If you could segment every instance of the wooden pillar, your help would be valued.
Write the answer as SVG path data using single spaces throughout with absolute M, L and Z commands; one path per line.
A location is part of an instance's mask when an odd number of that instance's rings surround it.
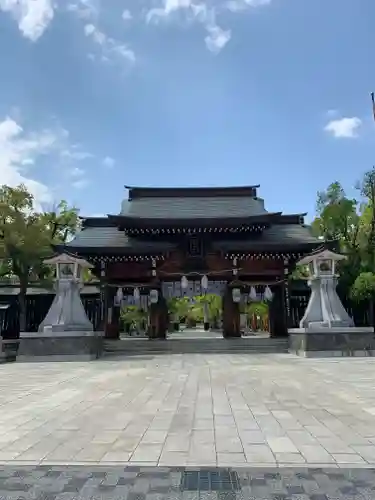
M 274 294 L 272 300 L 269 305 L 269 314 L 270 332 L 270 336 L 274 338 L 277 337 L 285 337 L 288 335 L 287 326 L 287 319 L 285 299 L 285 283 L 283 282 L 270 288 Z
M 110 287 L 106 286 L 106 297 L 105 306 L 106 310 L 105 333 L 105 338 L 112 339 L 118 339 L 120 335 L 120 316 L 121 304 L 115 306 L 115 297 L 117 289 L 114 287 Z
M 241 337 L 240 322 L 240 311 L 239 304 L 233 301 L 232 293 L 232 289 L 227 285 L 224 291 L 222 302 L 222 317 L 223 337 L 226 338 Z
M 149 322 L 148 335 L 150 339 L 166 339 L 166 337 L 169 325 L 169 317 L 167 303 L 165 298 L 163 297 L 161 289 L 158 289 L 158 302 L 150 304 L 149 311 Z

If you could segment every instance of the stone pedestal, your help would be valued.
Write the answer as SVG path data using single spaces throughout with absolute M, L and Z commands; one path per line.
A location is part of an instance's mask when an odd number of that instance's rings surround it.
M 338 280 L 336 276 L 329 276 L 325 277 L 317 277 L 313 278 L 308 282 L 311 289 L 311 294 L 306 311 L 300 323 L 300 328 L 305 328 L 316 327 L 321 328 L 354 327 L 354 321 L 348 314 L 341 302 L 337 294 L 336 289 Z
M 93 267 L 89 263 L 82 259 L 66 254 L 61 254 L 43 262 L 49 265 L 56 265 L 56 294 L 52 304 L 45 318 L 39 327 L 38 332 L 21 332 L 20 335 L 17 356 L 17 361 L 76 361 L 96 359 L 101 356 L 103 349 L 103 332 L 93 332 L 93 326 L 87 316 L 80 297 L 82 269 Z
M 81 332 L 93 331 L 93 326 L 87 317 L 80 296 L 80 282 L 74 279 L 62 279 L 56 282 L 56 294 L 52 304 L 45 318 L 39 327 L 39 332 L 49 331 L 56 332 L 67 332 L 69 331 L 76 332 L 83 331 Z
M 4 351 L 3 340 L 0 334 L 0 364 L 6 362 L 6 356 Z
M 365 328 L 355 327 L 354 322 L 345 309 L 336 291 L 338 277 L 335 271 L 336 263 L 346 258 L 344 255 L 337 254 L 327 250 L 306 257 L 299 262 L 300 265 L 309 265 L 311 278 L 309 282 L 311 294 L 306 311 L 300 323 L 300 328 L 288 330 L 289 336 L 289 352 L 306 357 L 328 357 L 333 356 L 337 357 L 350 356 L 373 356 L 375 352 L 374 331 L 373 327 Z
M 91 332 L 76 331 L 56 332 L 51 330 L 42 332 L 21 332 L 20 335 L 17 361 L 82 361 L 98 359 L 102 355 L 103 349 L 103 332 Z
M 16 360 L 17 353 L 19 344 L 19 340 L 17 339 L 7 339 L 5 340 L 0 337 L 0 363 L 12 362 Z
M 289 352 L 304 357 L 330 357 L 375 356 L 375 351 L 374 332 L 373 328 L 347 327 L 341 327 L 324 328 L 313 327 L 304 329 L 306 328 L 289 329 Z

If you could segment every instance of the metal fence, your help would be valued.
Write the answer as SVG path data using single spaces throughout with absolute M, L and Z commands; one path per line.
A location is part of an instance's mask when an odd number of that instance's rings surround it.
M 301 320 L 305 312 L 310 296 L 310 290 L 306 285 L 306 288 L 298 286 L 296 290 L 290 289 L 290 311 L 288 321 L 288 328 L 298 328 L 300 320 Z M 340 298 L 344 306 L 348 313 L 353 319 L 356 326 L 361 327 L 374 326 L 370 324 L 370 306 L 369 302 L 356 303 L 352 301 L 347 297 L 341 296 Z
M 38 294 L 36 295 L 28 295 L 26 299 L 26 331 L 32 332 L 36 332 L 40 324 L 45 317 L 51 305 L 54 298 L 54 294 Z M 0 330 L 4 339 L 18 338 L 20 329 L 19 322 L 19 305 L 18 296 L 12 295 L 1 295 L 0 303 L 5 304 L 9 304 L 9 308 L 4 310 L 0 310 Z M 102 325 L 102 310 L 103 310 L 99 293 L 97 294 L 81 295 L 82 302 L 84 306 L 87 315 L 96 330 L 100 329 Z

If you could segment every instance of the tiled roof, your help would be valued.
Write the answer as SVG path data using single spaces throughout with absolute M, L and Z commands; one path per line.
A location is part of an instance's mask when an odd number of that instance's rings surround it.
M 65 245 L 67 250 L 71 249 L 90 248 L 94 250 L 102 250 L 104 254 L 107 249 L 116 249 L 119 251 L 124 250 L 124 252 L 145 253 L 149 251 L 154 251 L 158 252 L 167 251 L 174 248 L 176 246 L 164 241 L 145 240 L 138 238 L 131 238 L 125 235 L 124 231 L 117 230 L 117 227 L 87 227 L 78 233 L 74 239 Z
M 126 200 L 123 201 L 120 215 L 135 218 L 160 219 L 191 219 L 208 218 L 219 219 L 248 217 L 262 215 L 266 215 L 267 212 L 264 207 L 264 203 L 262 199 L 249 196 L 223 196 L 217 197 L 195 196 L 189 197 L 155 197 L 134 199 L 130 201 Z
M 279 225 L 274 225 L 264 230 L 262 234 L 258 237 L 253 239 L 245 239 L 236 241 L 224 239 L 214 243 L 214 248 L 219 250 L 246 250 L 250 248 L 255 250 L 267 247 L 292 247 L 307 244 L 318 245 L 322 242 L 312 235 L 309 227 L 298 224 L 281 224 Z
M 66 246 L 67 251 L 71 250 L 78 251 L 82 249 L 105 253 L 113 251 L 117 253 L 145 253 L 169 251 L 174 249 L 176 245 L 172 243 L 155 239 L 142 239 L 138 237 L 127 237 L 123 231 L 119 231 L 116 227 L 88 227 L 83 230 L 70 242 Z M 312 236 L 309 228 L 296 224 L 282 224 L 273 226 L 264 230 L 263 234 L 258 237 L 246 237 L 246 239 L 236 241 L 224 239 L 213 243 L 213 248 L 219 250 L 252 250 L 256 251 L 265 248 L 277 248 L 298 246 L 306 244 L 317 245 L 321 242 Z

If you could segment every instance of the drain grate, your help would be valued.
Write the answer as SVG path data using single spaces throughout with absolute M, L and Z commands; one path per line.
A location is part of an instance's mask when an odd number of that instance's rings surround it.
M 181 481 L 181 491 L 238 491 L 241 489 L 238 474 L 234 471 L 227 469 L 220 470 L 214 469 L 216 470 L 202 470 L 196 471 L 192 470 L 186 471 L 182 474 Z

